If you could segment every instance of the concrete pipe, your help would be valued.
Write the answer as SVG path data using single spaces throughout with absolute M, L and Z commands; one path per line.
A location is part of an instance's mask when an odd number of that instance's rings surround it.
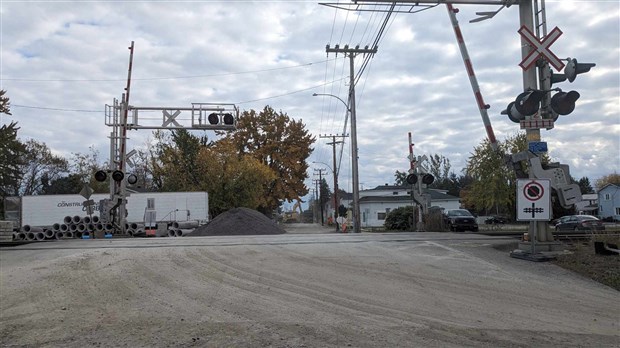
M 86 224 L 87 225 L 91 223 L 91 219 L 90 216 L 86 216 L 82 218 L 82 223 Z
M 61 224 L 59 223 L 54 223 L 52 226 L 52 230 L 56 232 L 56 231 L 60 231 L 60 228 Z
M 43 233 L 44 233 L 45 238 L 54 238 L 55 234 L 55 232 L 53 230 L 49 229 L 45 229 Z
M 24 225 L 23 227 L 23 231 L 26 232 L 43 232 L 43 228 L 41 227 L 34 226 L 28 225 Z
M 104 225 L 101 223 L 96 223 L 95 226 L 95 231 L 103 231 L 104 229 Z
M 66 231 L 68 232 L 64 232 L 63 235 L 64 238 L 74 238 L 74 233 L 70 231 Z
M 100 220 L 99 216 L 95 215 L 91 217 L 91 222 L 94 223 L 99 223 L 100 221 Z
M 72 219 L 72 221 L 74 224 L 78 224 L 82 222 L 81 219 L 82 221 L 81 217 L 76 215 L 76 217 L 75 215 Z
M 77 225 L 77 231 L 82 232 L 86 231 L 86 225 L 81 223 Z
M 60 231 L 56 231 L 54 236 L 55 237 L 53 238 L 58 240 L 64 237 L 64 233 Z
M 61 232 L 65 232 L 69 231 L 69 225 L 64 223 L 60 225 L 60 230 Z
M 43 232 L 36 232 L 35 235 L 35 240 L 40 241 L 41 241 L 45 240 L 46 236 L 45 238 L 45 233 Z
M 25 240 L 26 238 L 26 233 L 22 232 L 18 232 L 18 236 L 19 240 Z
M 188 229 L 197 228 L 198 226 L 198 221 L 176 221 L 172 223 L 172 227 L 176 229 Z
M 73 224 L 73 223 L 69 225 L 69 231 L 74 232 L 76 232 L 78 228 L 78 225 L 77 224 Z
M 134 222 L 135 223 L 130 223 L 130 229 L 137 230 L 138 228 L 138 224 Z
M 110 223 L 106 223 L 104 229 L 109 231 L 114 230 L 114 226 Z
M 134 230 L 130 228 L 131 229 L 127 229 L 126 231 L 129 236 L 133 237 L 135 233 L 135 230 Z
M 173 229 L 169 229 L 168 232 L 168 236 L 171 237 L 176 237 L 176 231 Z
M 65 224 L 69 224 L 72 223 L 73 219 L 71 216 L 65 216 L 63 221 Z
M 78 231 L 77 231 L 73 233 L 74 237 L 74 238 L 81 239 L 83 234 L 82 232 Z
M 16 232 L 13 232 L 12 235 L 12 240 L 15 241 L 19 241 L 23 239 L 20 237 L 20 233 Z
M 92 232 L 95 231 L 95 224 L 91 223 L 90 223 L 88 224 L 87 225 L 87 230 Z
M 25 239 L 29 241 L 31 241 L 36 240 L 36 236 L 34 232 L 27 232 L 25 233 L 26 237 Z
M 176 228 L 175 233 L 177 237 L 182 237 L 187 235 L 192 232 L 193 232 L 193 229 L 177 229 Z

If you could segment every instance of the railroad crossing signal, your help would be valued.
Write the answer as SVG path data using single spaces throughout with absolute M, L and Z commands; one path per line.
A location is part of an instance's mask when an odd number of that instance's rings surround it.
M 546 221 L 550 221 L 551 211 L 550 180 L 546 179 L 519 179 L 517 183 L 517 220 L 522 221 L 533 221 L 537 220 Z

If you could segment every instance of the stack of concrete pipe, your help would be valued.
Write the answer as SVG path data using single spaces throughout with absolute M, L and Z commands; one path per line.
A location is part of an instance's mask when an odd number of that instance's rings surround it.
M 144 224 L 134 223 L 129 223 L 125 225 L 128 236 L 137 237 L 143 236 L 147 235 L 145 233 Z
M 175 221 L 170 224 L 168 228 L 168 237 L 182 237 L 194 231 L 199 225 L 198 221 Z
M 51 226 L 38 226 L 24 225 L 20 231 L 13 233 L 13 240 L 41 241 L 46 240 L 68 238 L 82 238 L 85 236 L 91 236 L 95 232 L 102 231 L 108 234 L 113 233 L 113 225 L 108 223 L 103 225 L 98 216 L 89 216 L 81 217 L 77 216 L 65 216 L 62 223 L 55 223 Z
M 89 216 L 81 217 L 77 216 L 65 216 L 62 223 L 55 223 L 51 226 L 38 226 L 24 225 L 20 231 L 13 233 L 13 240 L 41 241 L 46 240 L 69 238 L 76 238 L 81 239 L 87 236 L 91 236 L 96 232 L 102 231 L 106 234 L 112 234 L 114 229 L 113 224 L 107 223 L 102 223 L 98 216 Z M 199 221 L 179 221 L 168 224 L 168 236 L 173 237 L 182 237 L 194 231 L 199 225 Z M 134 223 L 129 223 L 125 226 L 128 235 L 135 237 L 146 236 L 144 224 Z

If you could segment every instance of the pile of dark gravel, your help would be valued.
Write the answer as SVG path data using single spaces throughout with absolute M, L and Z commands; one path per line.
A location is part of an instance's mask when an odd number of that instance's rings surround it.
M 186 236 L 204 236 L 227 235 L 261 235 L 282 234 L 287 232 L 279 226 L 273 221 L 261 213 L 257 211 L 247 208 L 234 208 L 219 215 L 206 225 L 197 228 Z

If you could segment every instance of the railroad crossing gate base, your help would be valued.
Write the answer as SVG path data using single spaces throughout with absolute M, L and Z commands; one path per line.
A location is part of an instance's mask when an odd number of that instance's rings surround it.
M 566 249 L 564 245 L 559 242 L 535 242 L 535 248 L 534 252 L 538 253 L 541 252 L 555 252 L 562 251 Z M 528 241 L 522 241 L 518 243 L 518 250 L 526 252 L 531 252 L 531 243 Z
M 521 250 L 517 249 L 518 250 L 515 250 L 510 253 L 510 257 L 537 262 L 544 262 L 554 260 L 556 257 L 552 255 L 548 255 L 541 253 L 537 253 L 533 254 L 529 252 L 525 252 Z

